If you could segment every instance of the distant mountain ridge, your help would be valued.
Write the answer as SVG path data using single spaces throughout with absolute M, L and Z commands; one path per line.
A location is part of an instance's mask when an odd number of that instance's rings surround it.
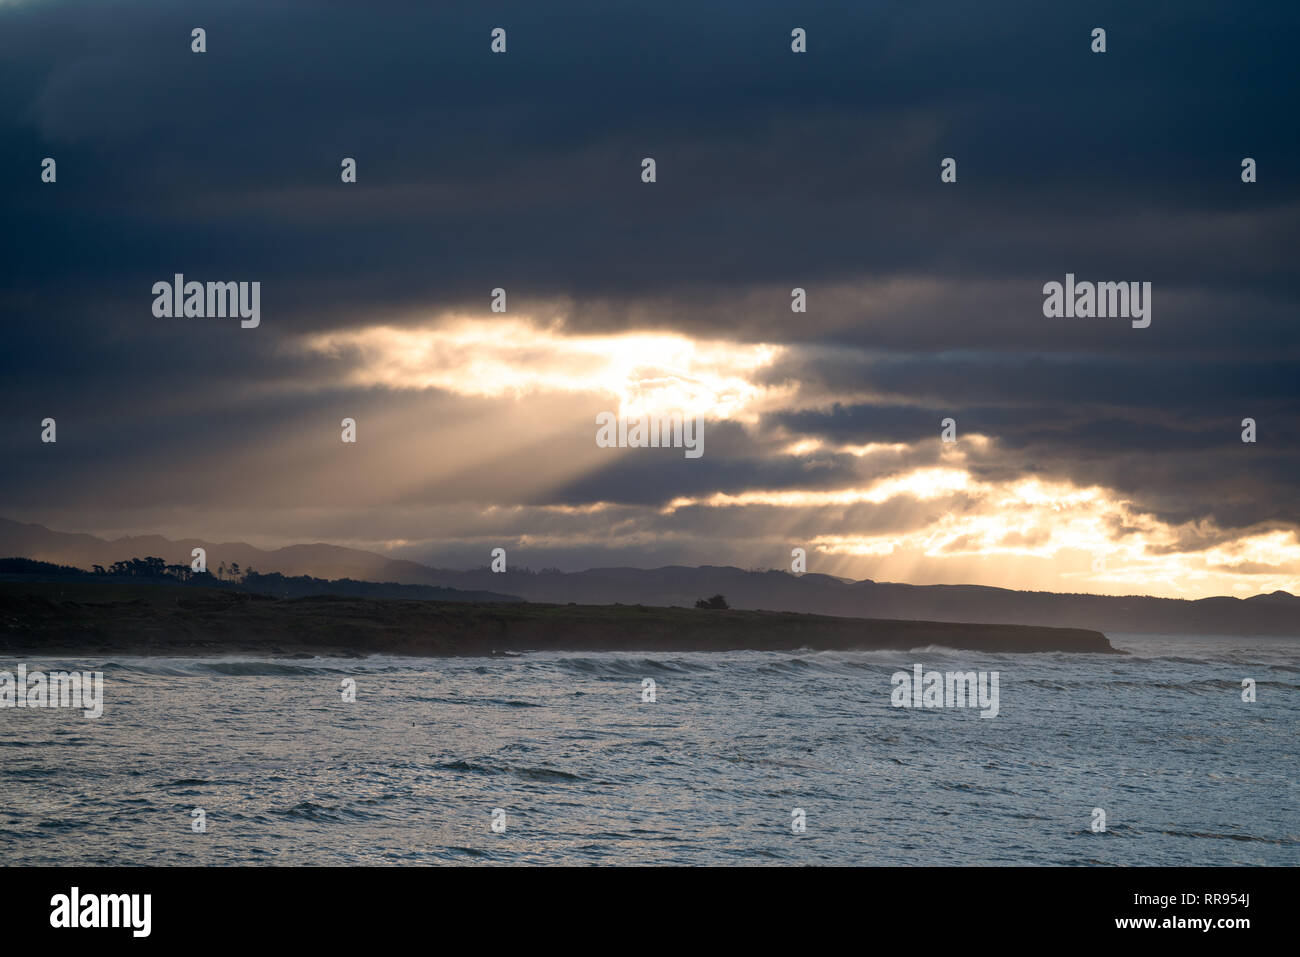
M 25 524 L 0 518 L 0 557 L 25 557 L 88 568 L 95 564 L 107 565 L 115 561 L 152 555 L 164 558 L 169 563 L 190 563 L 192 548 L 201 546 L 207 550 L 210 567 L 235 562 L 245 569 L 252 567 L 261 572 L 278 572 L 287 576 L 309 575 L 318 578 L 350 578 L 374 581 L 391 581 L 404 584 L 432 584 L 427 577 L 428 567 L 412 562 L 391 559 L 371 552 L 323 543 L 293 545 L 269 551 L 243 543 L 215 543 L 193 538 L 171 540 L 158 535 L 132 536 L 108 540 L 86 534 L 57 532 L 37 524 Z
M 212 543 L 199 539 L 170 540 L 159 536 L 135 536 L 108 541 L 88 535 L 57 532 L 41 526 L 0 519 L 0 557 L 22 557 L 87 567 L 152 554 L 172 563 L 189 563 L 192 547 L 207 548 L 209 568 L 232 562 L 264 574 L 433 586 L 518 596 L 528 601 L 601 605 L 613 603 L 692 607 L 698 598 L 721 593 L 735 609 L 786 611 L 838 616 L 1083 628 L 1114 632 L 1300 636 L 1300 598 L 1282 591 L 1245 599 L 1214 597 L 1194 601 L 1134 596 L 1123 597 L 1019 591 L 978 585 L 918 585 L 848 580 L 812 573 L 798 577 L 783 571 L 748 571 L 732 567 L 597 568 L 571 573 L 512 570 L 498 575 L 485 568 L 462 571 L 439 569 L 366 551 L 321 543 L 264 550 L 242 543 Z
M 0 558 L 0 583 L 43 583 L 60 585 L 139 585 L 147 587 L 172 587 L 188 590 L 199 588 L 286 599 L 324 596 L 492 604 L 524 603 L 522 598 L 489 591 L 476 591 L 429 585 L 337 579 L 328 580 L 302 576 L 287 577 L 279 573 L 241 572 L 239 580 L 215 578 L 212 574 L 194 575 L 190 566 L 178 563 L 167 565 L 140 559 L 125 561 L 92 572 L 78 567 L 24 558 Z

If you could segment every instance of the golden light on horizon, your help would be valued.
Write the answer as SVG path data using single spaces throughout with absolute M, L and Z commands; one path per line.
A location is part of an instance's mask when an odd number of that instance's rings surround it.
M 913 581 L 926 577 L 956 583 L 975 580 L 982 569 L 1001 586 L 1117 594 L 1143 593 L 1179 597 L 1247 591 L 1297 590 L 1300 585 L 1300 541 L 1292 531 L 1276 530 L 1248 535 L 1202 550 L 1179 544 L 1192 530 L 1162 522 L 1109 489 L 1032 478 L 983 483 L 961 468 L 928 467 L 913 469 L 861 487 L 824 490 L 756 490 L 740 493 L 675 498 L 664 510 L 779 508 L 803 514 L 805 525 L 842 523 L 842 507 L 857 505 L 905 507 L 907 502 L 938 503 L 945 509 L 913 528 L 877 533 L 838 531 L 811 535 L 801 542 L 820 555 L 843 560 L 830 568 L 830 574 L 865 577 L 858 561 L 886 562 L 890 580 Z M 819 509 L 836 511 L 834 520 L 813 518 Z M 945 567 L 962 570 L 947 577 L 937 570 Z M 1261 566 L 1268 577 L 1257 577 Z

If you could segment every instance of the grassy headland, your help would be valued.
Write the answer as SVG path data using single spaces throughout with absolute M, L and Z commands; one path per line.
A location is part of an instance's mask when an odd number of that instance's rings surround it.
M 300 654 L 341 655 L 483 656 L 524 651 L 662 651 L 907 649 L 935 645 L 974 651 L 1007 652 L 1055 651 L 1116 653 L 1102 633 L 1085 629 L 835 617 L 783 612 L 673 608 L 632 605 L 581 605 L 474 603 L 322 596 L 283 599 L 225 590 L 129 584 L 2 582 L 0 586 L 0 652 L 56 655 L 111 654 L 201 656 L 244 654 L 276 656 Z

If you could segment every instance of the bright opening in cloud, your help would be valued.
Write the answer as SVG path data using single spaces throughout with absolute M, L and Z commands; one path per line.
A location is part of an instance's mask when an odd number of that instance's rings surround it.
M 794 389 L 760 385 L 753 380 L 756 373 L 771 366 L 784 353 L 784 346 L 696 340 L 682 335 L 654 332 L 601 335 L 566 334 L 562 326 L 542 326 L 525 319 L 455 317 L 425 329 L 381 326 L 307 336 L 300 343 L 308 352 L 338 357 L 351 365 L 343 380 L 352 385 L 398 389 L 438 389 L 465 396 L 515 399 L 538 393 L 597 393 L 613 398 L 619 412 L 629 415 L 682 413 L 754 423 L 762 409 L 778 403 Z

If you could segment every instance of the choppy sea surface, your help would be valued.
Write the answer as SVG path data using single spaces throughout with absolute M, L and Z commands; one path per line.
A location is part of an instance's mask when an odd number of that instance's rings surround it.
M 67 709 L 0 709 L 0 833 L 6 864 L 431 864 L 1234 865 L 1299 863 L 1300 639 L 1110 635 L 1127 656 L 968 653 L 941 649 L 846 653 L 538 654 L 496 659 L 22 659 L 29 670 L 103 670 L 105 713 L 96 720 Z M 891 706 L 891 675 L 919 663 L 927 670 L 999 672 L 999 715 L 989 720 L 974 709 L 907 709 Z M 1242 702 L 1242 679 L 1255 679 L 1257 701 Z M 1093 831 L 1094 807 L 1106 812 L 1106 830 Z M 342 700 L 346 678 L 355 679 L 356 701 Z M 492 830 L 494 808 L 504 810 L 504 832 Z M 795 808 L 804 811 L 805 831 L 793 832 Z M 655 701 L 642 701 L 646 678 L 654 681 Z M 194 809 L 202 809 L 206 830 L 196 834 Z

